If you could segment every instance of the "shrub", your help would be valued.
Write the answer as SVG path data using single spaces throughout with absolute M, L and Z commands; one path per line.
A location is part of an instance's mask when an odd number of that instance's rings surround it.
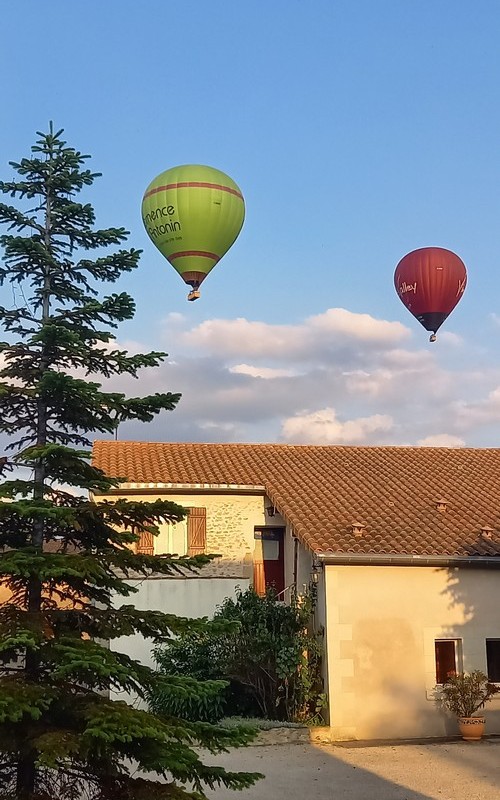
M 499 688 L 489 682 L 487 676 L 478 669 L 469 673 L 450 674 L 441 689 L 441 702 L 451 713 L 460 718 L 470 717 L 490 700 L 492 696 L 498 692 Z
M 226 711 L 229 682 L 222 679 L 219 650 L 226 636 L 208 625 L 205 631 L 187 633 L 172 641 L 168 645 L 154 649 L 154 657 L 161 673 L 165 675 L 184 675 L 203 682 L 205 687 L 210 689 L 203 698 L 195 694 L 175 697 L 163 688 L 156 686 L 149 692 L 148 699 L 150 707 L 154 712 L 167 716 L 178 716 L 190 720 L 216 722 L 223 717 Z
M 324 701 L 320 673 L 320 648 L 317 636 L 309 631 L 312 609 L 311 597 L 293 597 L 289 606 L 279 602 L 273 591 L 268 591 L 265 597 L 259 597 L 253 589 L 238 593 L 236 599 L 227 598 L 214 615 L 214 621 L 233 623 L 224 633 L 187 634 L 155 651 L 155 658 L 161 672 L 168 675 L 183 674 L 202 680 L 223 681 L 210 706 L 185 708 L 182 714 L 194 714 L 196 719 L 217 720 L 224 714 L 254 715 L 270 719 L 309 722 L 317 719 Z M 166 713 L 173 713 L 167 697 L 160 698 L 154 691 L 151 701 L 152 707 Z

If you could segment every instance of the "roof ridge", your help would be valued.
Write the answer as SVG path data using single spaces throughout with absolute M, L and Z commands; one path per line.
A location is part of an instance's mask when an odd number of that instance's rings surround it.
M 290 448 L 297 449 L 362 451 L 408 451 L 428 453 L 437 451 L 442 452 L 500 452 L 500 447 L 465 447 L 437 446 L 433 447 L 414 445 L 376 445 L 318 444 L 271 442 L 195 442 L 173 441 L 125 440 L 117 440 L 97 439 L 93 441 L 93 446 L 105 444 L 115 447 L 130 445 L 138 446 L 155 446 L 206 447 L 232 447 L 253 448 L 270 447 L 282 449 Z

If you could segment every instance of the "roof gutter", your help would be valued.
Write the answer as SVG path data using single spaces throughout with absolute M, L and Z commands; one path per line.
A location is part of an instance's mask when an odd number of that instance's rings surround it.
M 256 494 L 265 494 L 265 487 L 261 485 L 233 484 L 205 483 L 188 483 L 166 482 L 124 482 L 117 487 L 113 487 L 105 491 L 95 491 L 94 495 L 120 495 L 126 492 L 129 494 L 137 493 L 142 494 L 150 492 L 164 491 L 198 493 L 202 492 L 225 493 Z
M 448 556 L 403 554 L 399 555 L 381 554 L 345 553 L 316 552 L 315 556 L 318 561 L 325 565 L 389 566 L 419 566 L 449 568 L 459 567 L 468 568 L 493 568 L 500 569 L 500 556 L 493 557 L 485 556 Z

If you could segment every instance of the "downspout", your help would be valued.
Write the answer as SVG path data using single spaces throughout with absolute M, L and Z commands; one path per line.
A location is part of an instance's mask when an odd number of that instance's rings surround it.
M 296 595 L 298 592 L 298 584 L 297 586 L 298 578 L 298 544 L 299 546 L 298 538 L 292 533 L 292 538 L 294 543 L 293 562 L 293 583 Z

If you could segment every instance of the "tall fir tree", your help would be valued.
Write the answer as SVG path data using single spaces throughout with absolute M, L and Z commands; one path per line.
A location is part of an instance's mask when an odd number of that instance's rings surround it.
M 204 797 L 205 788 L 222 785 L 237 789 L 250 785 L 257 777 L 203 764 L 197 747 L 216 752 L 248 742 L 249 733 L 175 718 L 162 718 L 110 698 L 110 690 L 126 690 L 144 698 L 159 679 L 173 696 L 203 699 L 221 688 L 214 682 L 202 683 L 182 676 L 166 678 L 107 646 L 113 638 L 139 633 L 157 644 L 189 629 L 201 629 L 209 623 L 112 603 L 111 599 L 133 593 L 128 577 L 199 568 L 209 557 L 176 559 L 137 554 L 133 548 L 142 531 L 158 533 L 158 523 L 182 520 L 186 511 L 169 501 L 93 503 L 86 493 L 106 491 L 120 483 L 91 465 L 88 448 L 92 434 L 113 435 L 119 423 L 128 420 L 151 421 L 160 411 L 173 409 L 180 396 L 170 393 L 128 398 L 123 393 L 105 391 L 97 380 L 123 374 L 135 376 L 142 367 L 156 367 L 167 354 L 159 352 L 132 356 L 115 345 L 111 329 L 134 316 L 134 298 L 121 291 L 104 296 L 98 284 L 114 283 L 138 265 L 140 250 L 120 248 L 129 233 L 122 228 L 96 229 L 93 207 L 76 199 L 99 176 L 85 167 L 88 157 L 68 146 L 51 124 L 48 133 L 39 133 L 30 157 L 12 163 L 16 179 L 0 183 L 1 191 L 15 199 L 15 205 L 0 203 L 0 220 L 8 229 L 0 239 L 4 254 L 0 272 L 4 293 L 13 294 L 13 308 L 0 307 L 5 341 L 0 343 L 0 432 L 9 439 L 10 456 L 1 459 L 0 514 L 0 798 L 22 800 L 76 799 L 131 800 Z

